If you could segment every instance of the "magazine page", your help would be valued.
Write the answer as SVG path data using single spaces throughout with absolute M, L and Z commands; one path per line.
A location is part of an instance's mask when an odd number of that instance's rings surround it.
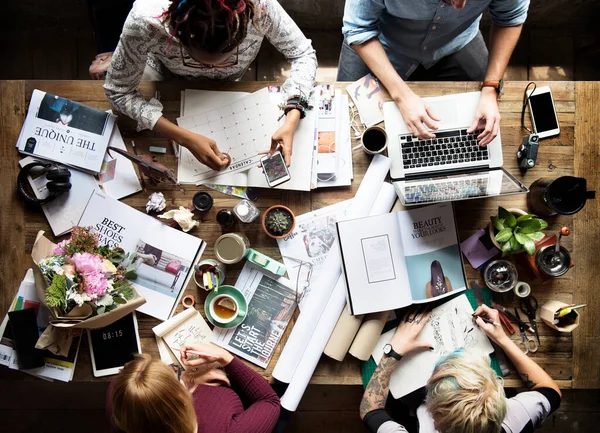
M 493 352 L 493 348 L 484 332 L 472 321 L 473 310 L 466 296 L 461 295 L 433 309 L 432 316 L 421 332 L 418 338 L 421 341 L 425 341 L 433 345 L 434 351 L 426 350 L 412 352 L 405 356 L 398 362 L 398 366 L 392 374 L 390 380 L 390 391 L 394 398 L 398 399 L 425 385 L 430 377 L 438 360 L 458 349 L 477 350 L 483 353 L 488 354 Z M 383 355 L 383 347 L 390 342 L 396 330 L 395 328 L 381 335 L 372 354 L 375 361 L 378 365 Z
M 169 318 L 182 295 L 191 275 L 190 271 L 204 249 L 205 243 L 201 239 L 175 229 L 129 206 L 99 192 L 94 192 L 91 197 L 79 223 L 80 226 L 91 226 L 99 236 L 99 243 L 123 248 L 126 253 L 133 253 L 134 257 L 128 260 L 136 266 L 137 279 L 130 281 L 140 295 L 148 301 L 137 310 L 162 320 Z
M 302 310 L 311 292 L 311 287 L 315 287 L 324 270 L 323 265 L 337 237 L 336 222 L 346 218 L 348 214 L 348 209 L 353 201 L 349 199 L 296 217 L 296 226 L 290 235 L 277 241 L 283 261 L 286 266 L 289 279 L 293 282 L 298 281 L 299 297 L 301 295 L 299 309 Z
M 294 312 L 296 305 L 296 295 L 294 287 L 290 281 L 282 277 L 274 278 L 266 274 L 259 268 L 254 266 L 247 261 L 235 285 L 242 293 L 248 302 L 248 313 L 244 321 L 238 326 L 232 329 L 214 328 L 212 342 L 263 368 L 267 367 L 288 324 Z
M 32 95 L 27 115 L 17 145 L 18 149 L 22 153 L 58 162 L 95 173 L 100 171 L 116 119 L 114 115 L 36 89 Z
M 402 242 L 404 249 L 405 260 L 413 301 L 417 303 L 426 302 L 445 297 L 466 289 L 466 282 L 455 221 L 452 203 L 442 203 L 399 212 L 397 215 L 402 234 Z
M 343 268 L 348 290 L 348 306 L 352 315 L 356 315 L 389 310 L 406 306 L 412 303 L 409 286 L 401 236 L 396 214 L 392 213 L 370 217 L 340 222 L 337 226 L 342 254 Z

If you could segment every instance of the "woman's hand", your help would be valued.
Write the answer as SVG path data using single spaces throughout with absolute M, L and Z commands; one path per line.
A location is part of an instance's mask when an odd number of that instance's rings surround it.
M 297 128 L 300 118 L 300 111 L 293 109 L 287 114 L 285 123 L 273 134 L 271 146 L 270 150 L 261 152 L 258 154 L 267 154 L 271 155 L 279 149 L 281 152 L 287 167 L 290 167 L 291 161 L 294 134 Z
M 424 326 L 430 318 L 432 313 L 425 308 L 411 308 L 405 315 L 401 321 L 390 343 L 395 352 L 403 356 L 416 349 L 428 349 L 433 350 L 431 343 L 419 341 L 418 337 Z
M 181 358 L 184 365 L 189 366 L 196 367 L 210 363 L 217 362 L 221 365 L 224 366 L 228 365 L 233 359 L 233 355 L 224 349 L 211 344 L 197 343 L 187 344 L 181 348 Z M 195 352 L 195 354 L 187 353 L 188 351 Z
M 182 374 L 182 380 L 186 383 L 196 385 L 221 386 L 230 386 L 230 382 L 225 372 L 221 369 L 208 365 L 192 369 L 195 371 L 185 370 Z
M 435 122 L 441 120 L 423 100 L 411 90 L 407 88 L 407 91 L 395 100 L 401 113 L 403 119 L 410 133 L 422 139 L 435 138 L 435 135 L 426 128 L 435 130 L 438 128 Z
M 496 326 L 492 324 L 484 322 L 480 317 L 484 317 L 496 323 L 500 323 L 499 313 L 496 309 L 492 309 L 486 305 L 482 303 L 474 313 L 473 321 L 483 330 L 488 337 L 492 339 L 496 343 L 500 345 L 507 336 L 502 326 Z
M 229 155 L 220 152 L 215 141 L 207 137 L 190 132 L 181 144 L 189 150 L 193 155 L 197 159 L 202 163 L 212 169 L 217 171 L 221 171 L 229 165 L 231 161 Z

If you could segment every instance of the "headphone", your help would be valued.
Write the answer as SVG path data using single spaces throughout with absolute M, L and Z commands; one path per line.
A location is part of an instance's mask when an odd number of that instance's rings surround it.
M 71 189 L 71 185 L 70 181 L 71 174 L 68 169 L 52 163 L 45 164 L 40 162 L 33 162 L 22 167 L 18 175 L 17 182 L 17 187 L 19 192 L 27 202 L 35 204 L 44 204 L 49 202 Z M 28 191 L 27 183 L 28 185 L 27 177 L 34 167 L 43 167 L 42 174 L 46 173 L 47 184 L 46 184 L 49 194 L 45 199 L 39 199 L 34 195 Z

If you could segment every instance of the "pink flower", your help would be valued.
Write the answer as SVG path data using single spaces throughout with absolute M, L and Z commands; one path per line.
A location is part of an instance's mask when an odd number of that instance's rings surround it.
M 55 255 L 65 255 L 66 253 L 64 249 L 69 243 L 69 240 L 63 240 L 54 248 L 53 253 Z
M 94 297 L 99 297 L 103 296 L 106 292 L 107 288 L 107 280 L 104 274 L 98 271 L 87 273 L 84 276 L 85 288 L 85 292 L 90 295 Z
M 103 259 L 100 257 L 92 254 L 86 253 L 75 253 L 71 259 L 79 273 L 86 274 L 94 272 L 100 272 L 102 268 Z

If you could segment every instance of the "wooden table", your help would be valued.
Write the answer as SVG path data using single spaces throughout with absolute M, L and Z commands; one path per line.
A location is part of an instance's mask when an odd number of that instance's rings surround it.
M 559 334 L 538 320 L 541 343 L 539 351 L 531 356 L 564 388 L 600 388 L 600 371 L 597 367 L 600 356 L 600 323 L 598 317 L 600 297 L 595 289 L 593 268 L 600 243 L 598 201 L 589 201 L 584 209 L 573 217 L 561 216 L 549 218 L 548 232 L 555 232 L 564 224 L 574 228 L 572 237 L 564 239 L 564 244 L 573 254 L 576 266 L 565 275 L 541 285 L 533 284 L 533 292 L 541 304 L 552 298 L 566 302 L 588 302 L 588 307 L 583 311 L 580 327 L 572 334 Z M 7 311 L 26 269 L 31 266 L 30 252 L 37 230 L 45 230 L 52 240 L 51 232 L 43 213 L 34 207 L 25 205 L 16 192 L 15 185 L 19 157 L 15 146 L 27 109 L 32 90 L 38 88 L 103 110 L 110 108 L 100 83 L 89 81 L 0 81 L 0 170 L 3 180 L 0 192 L 1 225 L 0 288 L 0 315 Z M 505 168 L 527 185 L 542 176 L 555 177 L 565 175 L 586 176 L 590 189 L 600 189 L 598 170 L 600 166 L 599 152 L 600 134 L 598 130 L 600 106 L 600 83 L 549 82 L 537 85 L 551 85 L 561 127 L 561 136 L 542 141 L 536 167 L 521 177 L 517 167 L 516 151 L 524 134 L 520 127 L 520 115 L 525 82 L 508 82 L 500 101 Z M 278 203 L 288 206 L 298 215 L 353 197 L 370 160 L 361 150 L 354 152 L 354 180 L 352 186 L 303 193 L 279 191 L 263 191 L 257 203 L 261 210 Z M 524 195 L 458 202 L 455 207 L 462 241 L 487 224 L 490 215 L 495 214 L 498 206 L 526 208 Z M 269 83 L 262 82 L 220 83 L 191 83 L 187 82 L 143 83 L 142 92 L 151 97 L 156 89 L 161 92 L 166 116 L 173 121 L 179 114 L 180 91 L 186 88 L 203 88 L 244 91 L 255 91 Z M 361 384 L 359 361 L 348 355 L 342 364 L 323 356 L 311 381 L 315 384 Z M 120 114 L 118 123 L 127 144 L 134 138 L 139 152 L 146 153 L 150 145 L 167 147 L 169 153 L 156 159 L 174 168 L 176 160 L 167 141 L 148 131 L 137 133 L 133 121 Z M 204 257 L 214 257 L 212 245 L 222 232 L 215 220 L 217 210 L 233 207 L 238 199 L 214 192 L 215 204 L 211 211 L 201 217 L 201 224 L 191 232 L 209 242 Z M 418 95 L 429 96 L 479 90 L 477 83 L 410 83 Z M 276 242 L 263 233 L 259 223 L 233 229 L 245 232 L 254 247 L 271 256 L 280 257 Z M 189 204 L 198 187 L 186 185 L 180 187 L 160 186 L 170 208 Z M 157 349 L 151 329 L 158 320 L 139 313 L 140 334 L 143 351 L 157 356 Z M 74 376 L 77 381 L 94 380 L 91 370 L 88 345 L 83 343 Z M 143 191 L 123 201 L 142 211 L 150 193 L 158 188 L 145 179 Z M 256 369 L 269 379 L 280 352 L 293 326 L 292 321 L 267 370 Z M 200 311 L 205 297 L 191 280 L 185 294 L 195 294 Z M 228 267 L 227 282 L 234 283 L 241 268 L 240 264 Z M 20 379 L 30 376 L 0 368 L 1 377 Z M 520 386 L 520 381 L 514 372 L 506 379 L 506 386 Z M 478 272 L 465 264 L 469 279 L 479 277 Z

